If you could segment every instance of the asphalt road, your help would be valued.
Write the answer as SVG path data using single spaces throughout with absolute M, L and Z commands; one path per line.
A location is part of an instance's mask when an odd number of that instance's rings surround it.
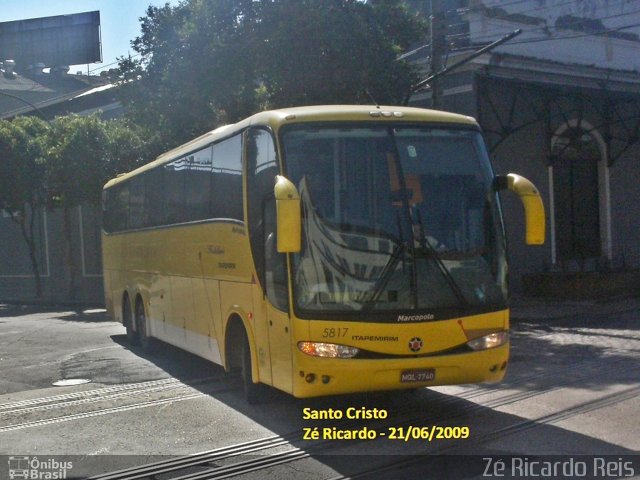
M 640 399 L 640 301 L 629 300 L 605 304 L 526 304 L 514 310 L 511 363 L 505 381 L 498 385 L 441 387 L 406 393 L 381 393 L 301 400 L 273 391 L 262 405 L 246 405 L 238 379 L 225 374 L 221 368 L 162 343 L 151 354 L 127 345 L 123 327 L 108 320 L 103 310 L 63 311 L 0 305 L 0 456 L 0 478 L 8 478 L 9 468 L 18 466 L 21 458 L 39 458 L 38 468 L 46 473 L 61 466 L 47 459 L 74 463 L 64 473 L 67 478 L 81 478 L 117 469 L 204 452 L 201 463 L 155 478 L 225 478 L 231 474 L 246 478 L 498 478 L 534 478 L 540 463 L 552 458 L 562 462 L 558 468 L 574 468 L 574 478 L 582 477 L 579 462 L 585 462 L 588 478 L 631 478 L 640 476 Z M 317 420 L 304 418 L 304 410 L 342 412 L 343 419 Z M 385 411 L 386 418 L 346 419 L 348 407 L 365 412 Z M 89 381 L 80 385 L 54 386 L 55 382 L 72 379 Z

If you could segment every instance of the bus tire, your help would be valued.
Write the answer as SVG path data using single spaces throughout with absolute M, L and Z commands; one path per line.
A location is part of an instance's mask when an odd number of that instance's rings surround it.
M 131 309 L 131 303 L 128 295 L 126 293 L 123 297 L 122 311 L 123 319 L 123 323 L 126 329 L 126 333 L 127 341 L 129 344 L 134 346 L 138 345 L 138 337 L 133 324 L 133 317 Z
M 263 392 L 260 384 L 253 383 L 252 376 L 252 367 L 250 346 L 246 332 L 244 334 L 243 344 L 241 354 L 241 375 L 246 401 L 250 404 L 257 404 L 261 402 Z
M 136 302 L 135 313 L 135 317 L 137 332 L 137 339 L 138 343 L 144 351 L 150 352 L 153 348 L 153 340 L 147 333 L 147 321 L 145 312 L 144 305 L 141 298 L 138 298 Z

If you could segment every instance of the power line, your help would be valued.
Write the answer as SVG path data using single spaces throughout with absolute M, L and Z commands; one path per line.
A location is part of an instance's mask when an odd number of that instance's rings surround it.
M 596 36 L 611 33 L 630 28 L 639 27 L 640 23 L 635 23 L 637 24 L 633 24 L 597 32 L 587 33 L 568 36 L 549 38 L 545 38 L 525 40 L 511 43 L 516 44 L 537 43 L 547 41 L 561 40 L 574 38 L 578 38 L 590 36 Z
M 500 9 L 512 15 L 524 15 L 531 12 L 541 11 L 555 9 L 567 5 L 576 3 L 575 0 L 570 0 L 562 3 L 520 11 L 507 12 L 503 7 L 521 3 L 529 2 L 532 0 L 520 0 L 515 2 L 503 3 L 489 7 L 485 5 L 485 9 Z M 463 14 L 476 11 L 482 11 L 482 7 L 474 6 L 465 8 L 448 10 L 447 13 L 455 12 L 459 14 Z M 623 2 L 626 0 L 617 0 Z
M 518 11 L 508 12 L 509 14 L 518 15 L 523 15 L 532 12 L 548 10 L 556 9 L 563 6 L 578 3 L 574 0 L 570 0 L 565 2 L 561 3 L 534 8 L 526 10 Z M 532 0 L 519 0 L 513 2 L 505 3 L 501 3 L 492 7 L 486 7 L 489 8 L 497 8 L 507 11 L 503 8 L 511 5 L 528 2 Z M 623 6 L 626 0 L 618 0 Z M 467 10 L 479 9 L 476 7 L 472 7 Z
M 578 23 L 583 23 L 589 21 L 595 21 L 608 19 L 638 13 L 638 9 L 630 12 L 625 12 L 618 14 L 602 17 L 586 18 L 567 24 L 572 25 Z M 555 9 L 562 6 L 576 3 L 573 1 L 566 2 L 546 7 L 541 7 L 534 9 L 526 10 L 519 12 L 509 13 L 507 12 L 508 15 L 523 15 L 530 12 L 551 9 Z M 536 27 L 529 29 L 524 29 L 523 32 L 530 32 L 540 30 L 547 30 L 551 28 L 557 28 L 555 27 L 546 25 L 542 27 Z M 466 11 L 482 11 L 478 8 L 474 9 L 471 8 Z M 502 8 L 503 5 L 507 5 L 509 4 L 504 4 L 497 7 L 490 7 L 493 8 Z M 461 36 L 467 34 L 458 34 L 454 36 Z M 456 26 L 461 24 L 453 24 L 452 26 Z M 544 19 L 539 16 L 540 20 L 544 20 Z M 530 0 L 521 0 L 525 2 Z M 516 4 L 521 2 L 512 2 Z M 623 1 L 625 0 L 618 0 Z
M 89 73 L 94 72 L 96 71 L 105 69 L 105 68 L 110 66 L 119 64 L 120 62 L 118 61 L 117 61 L 104 65 L 100 65 L 100 66 L 90 70 Z M 134 55 L 130 55 L 126 58 L 134 58 L 139 57 L 142 55 L 140 54 L 136 54 Z
M 1 91 L 0 90 L 0 95 L 3 95 L 20 101 L 28 105 L 35 112 L 46 122 L 50 125 L 51 123 L 37 106 L 30 102 L 18 96 Z M 7 113 L 13 113 L 11 112 L 4 112 Z
M 633 24 L 595 32 L 582 33 L 573 35 L 566 35 L 555 37 L 548 37 L 516 41 L 509 42 L 509 45 L 525 44 L 530 43 L 538 43 L 548 41 L 566 40 L 591 36 L 604 35 L 626 29 L 640 26 L 640 24 Z M 588 18 L 575 21 L 565 24 L 565 26 L 575 26 L 592 21 L 601 21 L 637 13 L 640 13 L 640 10 L 636 10 L 621 14 L 617 14 L 604 17 Z M 497 36 L 502 35 L 509 34 L 511 31 L 499 32 L 495 31 L 492 35 L 473 39 L 478 43 L 494 41 Z M 528 29 L 523 29 L 523 33 L 527 33 L 539 31 L 562 30 L 568 30 L 567 28 L 549 27 L 544 26 Z M 447 57 L 450 52 L 458 52 L 478 49 L 477 45 L 452 49 L 447 49 Z M 399 58 L 405 58 L 430 45 L 423 45 L 403 55 Z M 449 39 L 456 37 L 470 37 L 470 33 L 447 35 Z
M 614 32 L 630 28 L 639 27 L 640 23 L 635 23 L 637 24 L 633 24 L 593 33 L 587 33 L 581 34 L 547 38 L 532 39 L 526 40 L 517 41 L 509 43 L 509 45 L 523 44 L 532 43 L 538 43 L 548 41 L 566 40 L 569 39 L 585 37 L 590 36 L 596 36 Z M 467 47 L 452 50 L 456 52 L 465 51 L 471 49 L 476 49 L 478 46 L 471 46 Z
M 631 15 L 636 13 L 640 13 L 640 10 L 634 10 L 634 11 L 602 17 L 586 18 L 567 23 L 563 27 L 547 26 L 530 28 L 522 30 L 527 33 L 538 31 L 543 31 L 553 29 L 557 30 L 559 29 L 566 30 L 568 26 L 577 25 L 588 22 L 594 21 L 598 21 L 607 20 L 613 18 L 617 18 L 623 16 Z
M 589 22 L 607 20 L 624 16 L 640 13 L 640 10 L 634 10 L 634 11 L 602 17 L 587 18 L 567 23 L 561 27 L 549 26 L 538 27 L 527 29 L 523 29 L 523 33 L 530 33 L 539 31 L 562 30 L 568 30 L 570 26 L 575 26 Z M 477 41 L 489 41 L 496 36 L 506 33 L 507 32 L 496 32 L 491 35 L 474 39 Z M 596 35 L 616 31 L 616 29 L 609 30 L 604 30 L 597 32 L 589 32 L 588 35 Z M 468 32 L 463 34 L 454 34 L 449 36 L 449 38 L 461 37 L 470 35 Z M 523 40 L 516 43 L 525 43 L 529 40 Z M 630 25 L 623 28 L 631 28 L 636 25 Z M 535 39 L 535 41 L 543 41 L 546 39 Z

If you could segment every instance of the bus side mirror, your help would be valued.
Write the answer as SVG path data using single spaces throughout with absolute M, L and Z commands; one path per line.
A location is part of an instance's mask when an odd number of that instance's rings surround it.
M 539 192 L 533 183 L 524 177 L 511 173 L 505 176 L 495 176 L 494 184 L 497 191 L 504 190 L 509 190 L 517 194 L 522 202 L 525 212 L 526 244 L 531 245 L 540 245 L 544 244 L 545 238 L 545 215 L 543 203 Z
M 277 175 L 274 190 L 274 194 L 276 201 L 277 225 L 277 251 L 281 253 L 295 253 L 301 251 L 301 203 L 299 194 L 294 184 L 284 176 Z

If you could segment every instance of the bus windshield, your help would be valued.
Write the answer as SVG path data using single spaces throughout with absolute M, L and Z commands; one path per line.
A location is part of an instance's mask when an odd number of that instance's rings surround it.
M 406 313 L 411 320 L 439 319 L 438 311 L 475 308 L 485 310 L 504 307 L 506 300 L 506 275 L 505 242 L 498 198 L 492 186 L 492 171 L 480 133 L 473 129 L 406 124 L 386 125 L 356 123 L 326 124 L 293 124 L 282 131 L 282 142 L 287 174 L 299 189 L 303 211 L 303 242 L 301 252 L 292 256 L 292 277 L 296 311 L 307 316 L 329 317 L 337 314 L 348 320 L 350 311 L 360 322 L 368 318 L 364 313 Z

